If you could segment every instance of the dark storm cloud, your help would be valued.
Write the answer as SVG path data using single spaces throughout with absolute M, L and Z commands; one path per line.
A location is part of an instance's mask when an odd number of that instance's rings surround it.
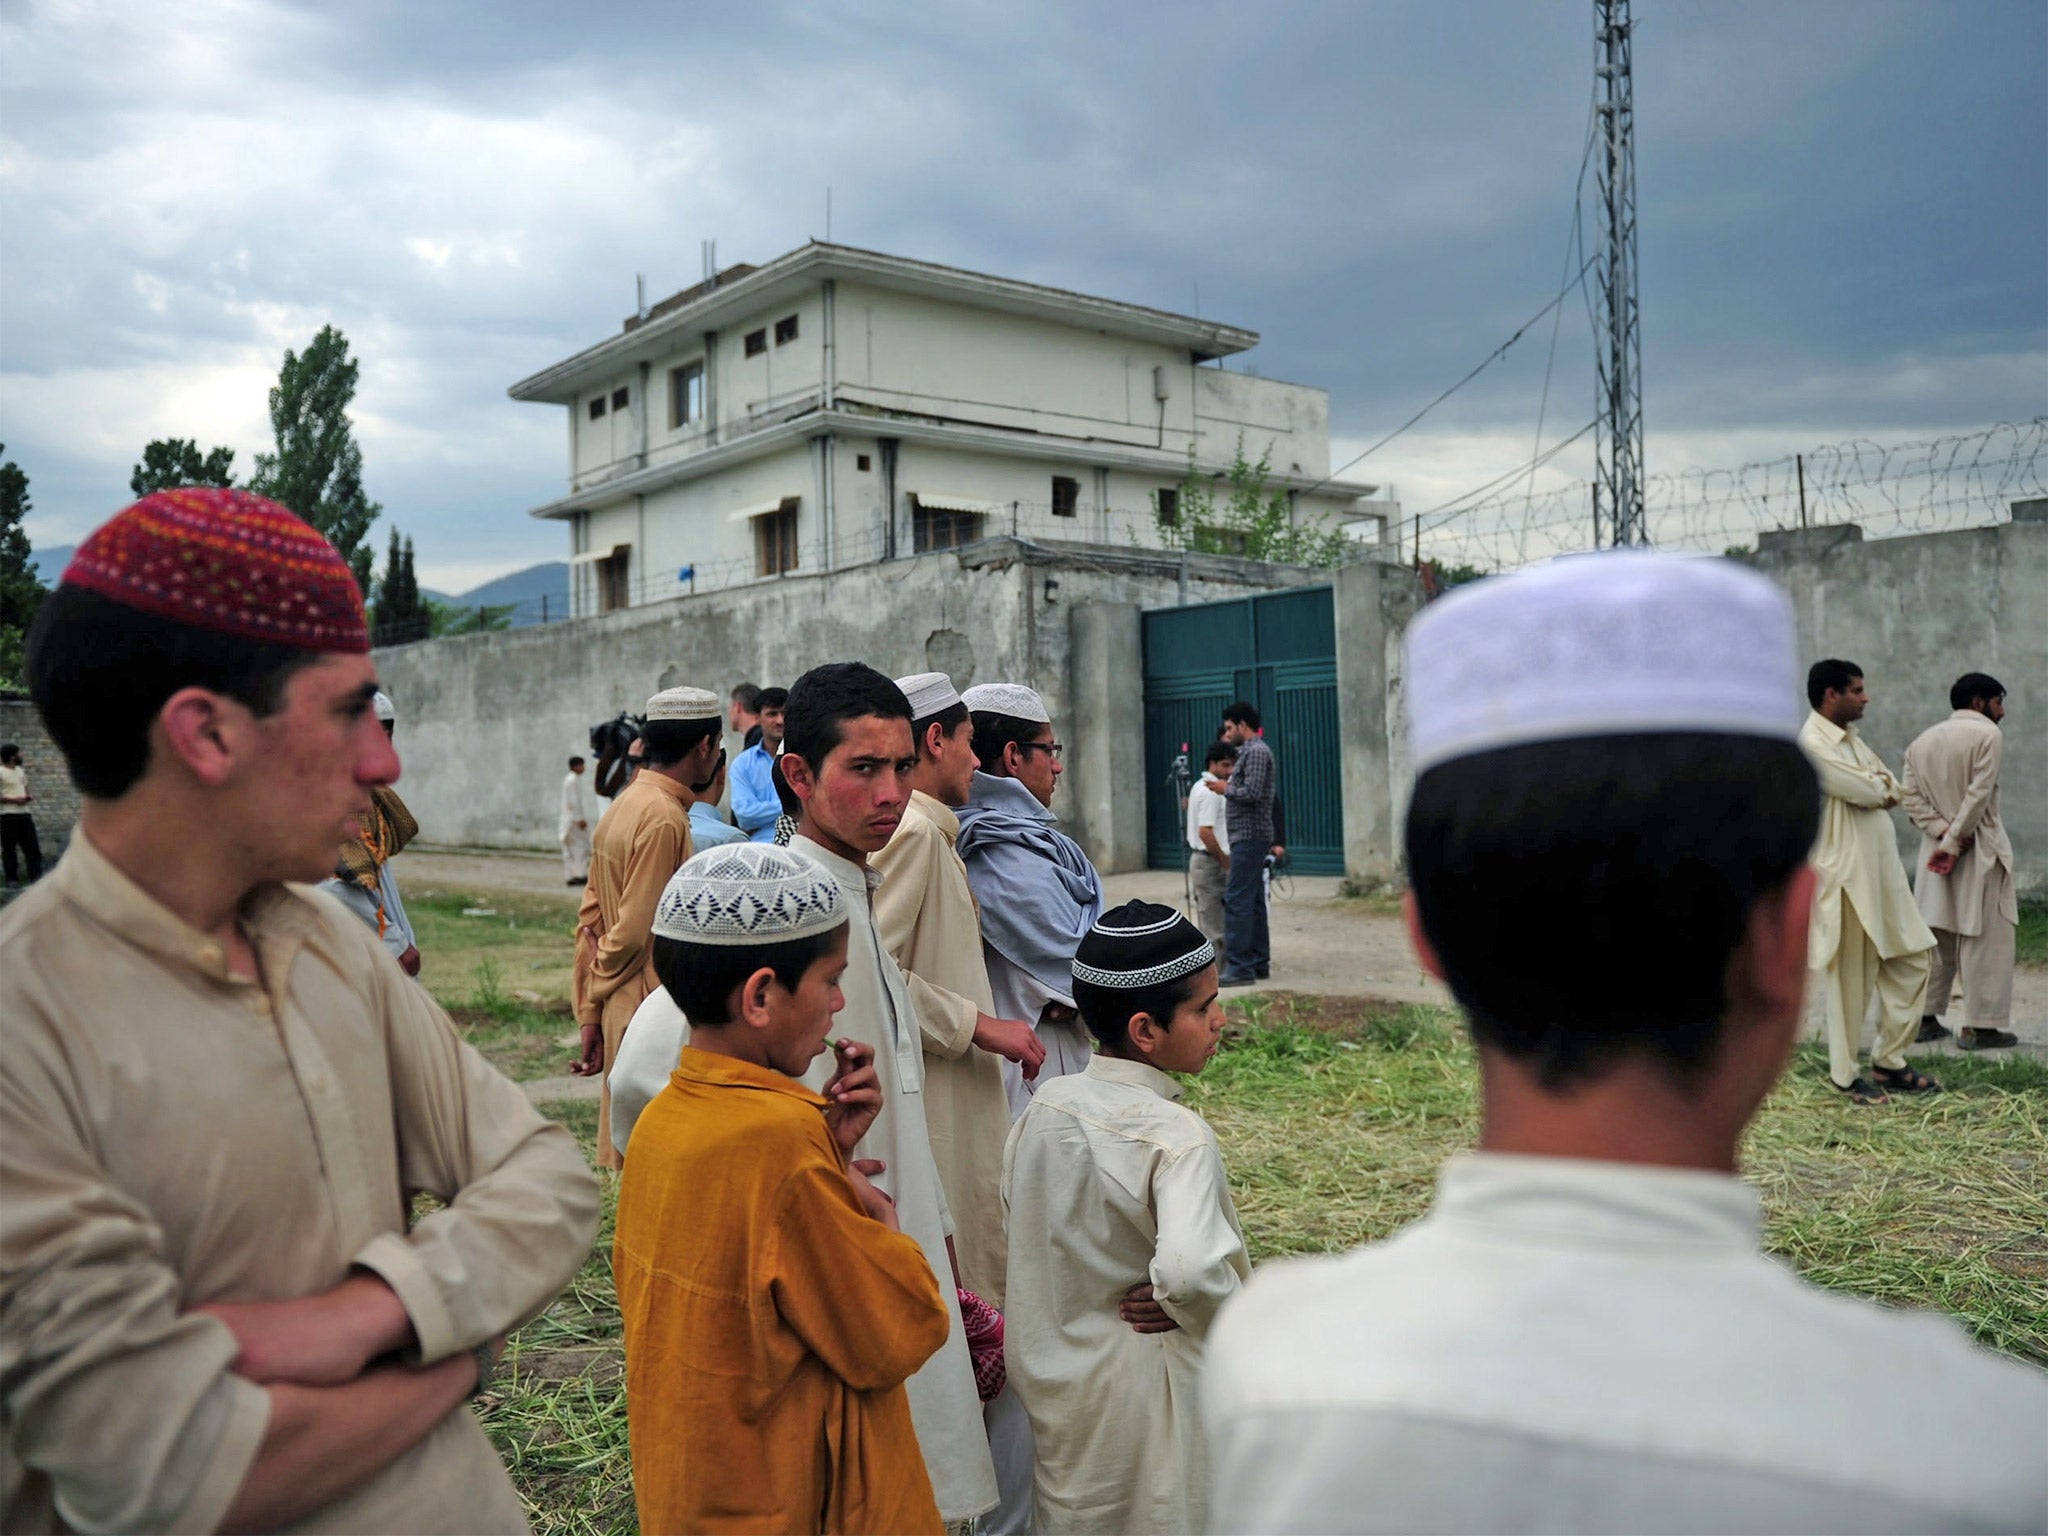
M 1338 436 L 1362 447 L 1466 370 L 1555 292 L 1562 273 L 1592 86 L 1589 4 L 595 7 L 525 4 L 293 8 L 245 0 L 211 5 L 13 6 L 0 11 L 0 249 L 9 311 L 0 344 L 0 437 L 34 477 L 39 538 L 60 542 L 116 506 L 143 440 L 177 434 L 263 446 L 263 393 L 281 353 L 333 319 L 356 344 L 371 488 L 441 580 L 559 553 L 560 533 L 520 515 L 560 490 L 565 445 L 558 412 L 506 401 L 505 385 L 614 329 L 643 270 L 654 296 L 696 280 L 698 240 L 716 236 L 722 261 L 763 260 L 823 231 L 827 184 L 839 240 L 1181 309 L 1261 330 L 1260 371 L 1328 387 Z M 2048 47 L 2037 4 L 1676 4 L 1642 3 L 1636 51 L 1645 358 L 1653 461 L 1846 435 L 1948 429 L 2048 410 Z M 1498 366 L 1357 474 L 1456 491 L 1527 457 L 1551 332 L 1547 318 Z M 1563 309 L 1545 432 L 1551 440 L 1591 414 L 1588 323 L 1576 297 Z

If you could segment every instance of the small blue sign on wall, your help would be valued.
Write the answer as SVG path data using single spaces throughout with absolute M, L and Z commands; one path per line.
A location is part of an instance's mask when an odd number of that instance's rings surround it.
M 695 571 L 693 565 L 685 565 L 679 569 L 677 578 L 679 582 L 689 582 L 694 580 Z

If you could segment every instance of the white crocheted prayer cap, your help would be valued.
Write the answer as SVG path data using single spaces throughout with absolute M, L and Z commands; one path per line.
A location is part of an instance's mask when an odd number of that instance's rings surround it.
M 647 701 L 644 713 L 645 720 L 695 721 L 720 719 L 722 715 L 721 703 L 715 694 L 703 689 L 692 687 L 674 687 L 654 694 Z
M 376 719 L 381 722 L 395 722 L 395 706 L 390 696 L 381 689 L 373 694 L 372 706 Z
M 1598 736 L 1699 732 L 1795 740 L 1803 719 L 1794 614 L 1787 596 L 1770 580 L 1728 559 L 1637 551 L 1615 551 L 1562 557 L 1525 571 L 1463 587 L 1428 608 L 1407 631 L 1404 687 L 1410 760 L 1417 774 L 1440 763 L 1515 745 Z
M 746 842 L 719 846 L 693 856 L 672 877 L 659 899 L 650 931 L 657 935 L 698 944 L 724 946 L 754 946 L 785 942 L 832 930 L 848 920 L 837 879 L 799 850 Z
M 1050 724 L 1050 718 L 1041 696 L 1031 688 L 1014 683 L 988 683 L 971 686 L 961 697 L 973 713 L 987 712 L 1033 723 Z
M 896 684 L 908 700 L 915 720 L 928 720 L 961 701 L 961 697 L 947 673 L 931 671 L 896 679 Z

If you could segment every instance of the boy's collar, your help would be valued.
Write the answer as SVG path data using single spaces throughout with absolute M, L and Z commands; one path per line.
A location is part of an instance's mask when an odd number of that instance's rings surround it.
M 1182 1083 L 1170 1074 L 1143 1061 L 1105 1055 L 1099 1051 L 1092 1055 L 1085 1069 L 1086 1074 L 1100 1080 L 1145 1088 L 1171 1101 L 1180 1101 L 1183 1091 Z
M 829 1101 L 812 1091 L 798 1079 L 790 1077 L 771 1067 L 704 1050 L 694 1045 L 684 1045 L 674 1075 L 677 1079 L 711 1086 L 753 1089 L 785 1093 L 823 1109 L 829 1107 Z

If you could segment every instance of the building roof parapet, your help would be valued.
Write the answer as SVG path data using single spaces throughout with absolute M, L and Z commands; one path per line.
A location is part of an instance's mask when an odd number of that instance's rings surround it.
M 1248 351 L 1260 339 L 1254 331 L 1149 307 L 847 246 L 813 241 L 757 268 L 731 268 L 717 278 L 654 305 L 645 321 L 636 316 L 623 331 L 514 384 L 507 393 L 515 400 L 571 404 L 593 383 L 610 380 L 622 369 L 670 352 L 695 334 L 723 327 L 827 278 L 841 278 L 1168 344 L 1185 348 L 1200 361 Z

